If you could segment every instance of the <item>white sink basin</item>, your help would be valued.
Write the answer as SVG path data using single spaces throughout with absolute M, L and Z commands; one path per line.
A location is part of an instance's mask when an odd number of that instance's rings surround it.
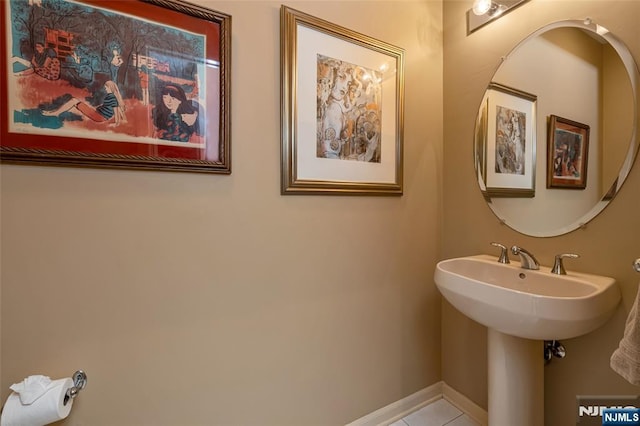
M 619 288 L 613 278 L 568 271 L 566 276 L 549 273 L 550 267 L 541 266 L 539 271 L 523 269 L 517 261 L 507 264 L 498 263 L 496 256 L 480 255 L 445 260 L 438 262 L 434 277 L 437 286 L 442 294 L 456 309 L 477 322 L 502 333 L 522 338 L 540 340 L 555 340 L 576 337 L 593 331 L 606 322 L 614 311 L 621 298 Z

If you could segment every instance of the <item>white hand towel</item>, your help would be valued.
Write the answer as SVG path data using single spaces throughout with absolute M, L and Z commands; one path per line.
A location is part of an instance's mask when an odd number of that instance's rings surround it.
M 33 375 L 24 379 L 22 382 L 13 384 L 10 389 L 19 394 L 20 402 L 25 405 L 29 405 L 31 404 L 46 393 L 52 381 L 49 377 L 41 375 Z
M 618 347 L 611 356 L 610 365 L 613 370 L 632 384 L 640 386 L 640 315 L 639 308 L 640 290 L 637 295 L 626 322 L 623 336 Z

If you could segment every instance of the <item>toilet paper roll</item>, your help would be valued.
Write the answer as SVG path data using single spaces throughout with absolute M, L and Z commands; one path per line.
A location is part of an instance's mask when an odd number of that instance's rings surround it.
M 19 395 L 14 392 L 9 396 L 4 406 L 0 420 L 0 426 L 43 426 L 63 419 L 67 417 L 71 410 L 73 399 L 70 399 L 65 406 L 64 403 L 65 395 L 68 389 L 74 386 L 74 381 L 70 378 L 66 378 L 52 381 L 46 393 L 40 397 L 31 404 L 27 405 L 21 403 Z

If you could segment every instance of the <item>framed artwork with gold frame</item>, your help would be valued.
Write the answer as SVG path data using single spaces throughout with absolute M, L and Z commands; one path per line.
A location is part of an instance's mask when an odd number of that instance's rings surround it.
M 401 195 L 403 190 L 403 157 L 404 50 L 398 47 L 282 5 L 281 12 L 281 194 Z
M 484 141 L 484 149 L 481 156 L 483 162 L 482 169 L 486 195 L 490 197 L 535 197 L 536 156 L 536 111 L 537 97 L 532 94 L 500 84 L 492 82 L 488 88 L 483 105 L 487 112 L 481 127 L 487 136 L 479 139 Z

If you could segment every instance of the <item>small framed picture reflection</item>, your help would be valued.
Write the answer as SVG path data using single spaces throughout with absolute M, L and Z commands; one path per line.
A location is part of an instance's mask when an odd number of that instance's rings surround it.
M 589 137 L 590 126 L 551 114 L 549 118 L 549 123 L 547 152 L 548 156 L 547 169 L 547 188 L 585 189 L 587 182 Z

